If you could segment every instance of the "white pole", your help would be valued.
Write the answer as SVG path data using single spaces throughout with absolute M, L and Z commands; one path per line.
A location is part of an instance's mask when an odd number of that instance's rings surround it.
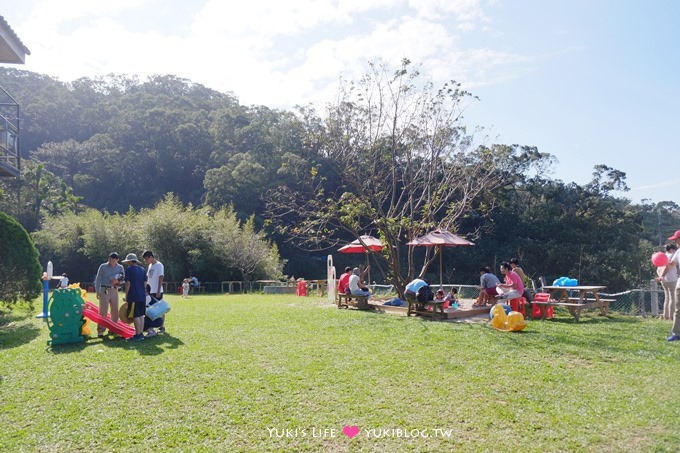
M 335 300 L 335 281 L 336 273 L 335 268 L 333 264 L 333 260 L 332 255 L 329 254 L 327 258 L 327 278 L 328 290 L 327 292 L 328 296 L 328 300 L 333 301 Z

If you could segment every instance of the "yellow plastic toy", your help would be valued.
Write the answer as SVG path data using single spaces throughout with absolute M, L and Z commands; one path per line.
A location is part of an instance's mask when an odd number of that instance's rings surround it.
M 90 336 L 91 332 L 88 323 L 87 319 L 83 318 L 83 323 L 81 329 L 81 335 L 88 336 Z M 81 296 L 84 301 L 86 301 L 87 291 L 84 289 L 80 287 L 80 283 L 73 283 L 68 286 L 68 288 L 77 289 L 81 290 Z
M 498 330 L 507 332 L 523 330 L 527 324 L 520 312 L 512 311 L 506 315 L 504 307 L 500 304 L 496 304 L 492 309 L 491 314 L 492 314 L 491 325 Z
M 68 288 L 77 289 L 79 289 L 81 292 L 81 296 L 84 301 L 86 301 L 87 300 L 86 295 L 87 297 L 87 291 L 84 289 L 80 287 L 80 283 L 73 283 L 68 286 Z

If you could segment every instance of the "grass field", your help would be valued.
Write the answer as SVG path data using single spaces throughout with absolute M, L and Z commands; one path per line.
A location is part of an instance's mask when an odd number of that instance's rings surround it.
M 566 313 L 551 321 L 532 321 L 523 333 L 498 333 L 486 323 L 453 323 L 338 309 L 325 299 L 314 297 L 247 295 L 197 296 L 187 300 L 170 295 L 172 310 L 167 317 L 167 334 L 138 343 L 92 338 L 87 343 L 47 347 L 48 329 L 34 314 L 17 311 L 0 318 L 0 451 L 470 451 L 677 451 L 680 440 L 680 344 L 667 343 L 670 322 L 613 315 L 605 318 L 589 313 L 578 324 Z

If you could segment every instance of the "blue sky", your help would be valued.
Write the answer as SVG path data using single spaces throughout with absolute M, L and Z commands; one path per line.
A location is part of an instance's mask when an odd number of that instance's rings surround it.
M 422 66 L 420 71 L 436 83 L 455 78 L 481 99 L 467 108 L 464 121 L 471 127 L 483 126 L 489 142 L 534 145 L 559 159 L 550 176 L 568 182 L 590 182 L 594 165 L 604 164 L 626 173 L 630 191 L 621 195 L 636 201 L 680 201 L 680 177 L 674 157 L 680 154 L 674 132 L 680 122 L 678 75 L 680 71 L 680 1 L 670 0 L 293 0 L 251 0 L 247 2 L 155 0 L 26 0 L 5 2 L 0 11 L 31 52 L 21 69 L 47 74 L 64 81 L 113 73 L 130 75 L 173 74 L 237 96 L 243 104 L 261 104 L 280 109 L 310 103 L 320 106 L 334 98 L 339 77 L 354 78 L 366 70 L 366 61 L 380 59 L 396 66 L 403 56 Z

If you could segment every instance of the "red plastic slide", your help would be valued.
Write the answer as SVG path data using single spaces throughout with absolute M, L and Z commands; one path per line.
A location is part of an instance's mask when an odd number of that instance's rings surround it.
M 98 312 L 99 310 L 97 306 L 86 300 L 83 312 L 83 316 L 92 321 L 107 328 L 111 332 L 118 334 L 124 338 L 131 338 L 135 333 L 135 329 L 132 327 L 120 321 L 117 323 L 113 323 L 108 314 L 106 318 L 102 317 Z

